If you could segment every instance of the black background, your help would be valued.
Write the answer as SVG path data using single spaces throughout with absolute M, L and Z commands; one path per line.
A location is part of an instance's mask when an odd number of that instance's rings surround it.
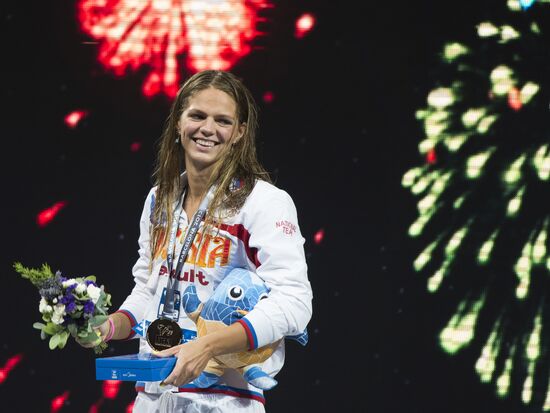
M 473 367 L 478 354 L 467 349 L 453 358 L 442 353 L 436 337 L 455 307 L 426 292 L 425 283 L 412 271 L 411 262 L 422 248 L 407 237 L 407 228 L 416 216 L 415 202 L 400 183 L 404 171 L 422 162 L 416 148 L 424 133 L 413 115 L 437 80 L 438 53 L 445 42 L 472 33 L 477 23 L 504 10 L 506 1 L 452 2 L 429 0 L 386 2 L 310 1 L 275 1 L 255 51 L 238 62 L 231 70 L 245 81 L 261 105 L 259 155 L 278 185 L 289 192 L 297 205 L 314 295 L 314 316 L 309 326 L 310 342 L 305 348 L 289 341 L 285 367 L 278 376 L 279 385 L 266 393 L 268 412 L 356 411 L 361 412 L 528 412 L 528 408 L 513 400 L 497 400 L 493 386 L 480 384 Z M 47 412 L 54 397 L 68 390 L 71 395 L 62 412 L 86 412 L 101 396 L 101 383 L 94 381 L 94 354 L 71 343 L 63 350 L 50 351 L 31 325 L 38 320 L 38 295 L 30 283 L 19 278 L 10 267 L 16 259 L 31 267 L 46 262 L 67 274 L 82 275 L 95 274 L 113 295 L 113 308 L 119 306 L 132 287 L 131 268 L 137 256 L 138 219 L 151 182 L 154 149 L 171 102 L 163 96 L 147 99 L 139 92 L 147 67 L 117 79 L 97 63 L 97 45 L 78 29 L 75 1 L 35 1 L 8 1 L 1 4 L 1 147 L 4 182 L 2 192 L 2 277 L 0 366 L 17 353 L 25 356 L 0 387 L 0 411 Z M 99 411 L 123 412 L 135 395 L 132 384 L 124 382 L 118 398 L 104 402 Z M 48 227 L 39 228 L 34 220 L 39 211 L 63 199 L 69 203 Z M 294 38 L 294 21 L 306 11 L 317 17 L 315 28 L 303 39 Z M 63 116 L 79 107 L 91 112 L 74 130 L 65 126 Z M 112 344 L 114 355 L 135 352 L 137 342 Z M 273 91 L 276 99 L 269 105 L 260 99 L 265 91 Z M 318 246 L 312 236 L 324 228 L 325 238 Z M 138 153 L 129 150 L 134 140 L 143 143 Z

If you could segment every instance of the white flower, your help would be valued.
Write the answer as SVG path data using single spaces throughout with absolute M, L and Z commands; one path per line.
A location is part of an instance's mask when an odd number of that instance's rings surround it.
M 75 289 L 75 290 L 77 294 L 81 294 L 85 292 L 87 288 L 86 284 L 82 283 L 79 283 Z
M 76 283 L 76 280 L 74 279 L 69 279 L 67 280 L 62 282 L 63 287 L 66 288 Z
M 56 304 L 53 309 L 54 313 L 57 314 L 65 315 L 65 305 L 63 304 Z
M 61 325 L 64 321 L 63 315 L 55 313 L 52 316 L 51 321 L 55 324 Z
M 47 307 L 50 307 L 51 310 L 51 306 L 48 306 L 48 304 L 46 300 L 42 297 L 39 304 L 39 312 L 41 313 L 45 313 L 47 309 Z
M 51 305 L 47 305 L 45 309 L 45 313 L 49 313 L 53 312 L 53 309 Z
M 65 305 L 63 304 L 56 304 L 53 309 L 52 322 L 59 325 L 63 323 L 64 320 L 63 316 L 66 315 L 65 309 Z
M 89 284 L 87 288 L 87 293 L 90 298 L 94 304 L 96 304 L 99 298 L 101 293 L 101 289 L 97 287 L 92 284 Z
M 55 304 L 57 304 L 58 300 L 57 298 L 53 298 L 52 302 Z

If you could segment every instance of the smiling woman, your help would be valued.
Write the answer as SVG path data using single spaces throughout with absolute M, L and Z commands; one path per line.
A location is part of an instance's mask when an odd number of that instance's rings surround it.
M 240 80 L 230 73 L 221 71 L 204 71 L 193 76 L 182 86 L 173 104 L 160 142 L 155 176 L 156 184 L 147 197 L 140 222 L 139 258 L 133 269 L 135 286 L 118 311 L 110 315 L 109 321 L 98 328 L 102 338 L 123 339 L 132 337 L 135 324 L 150 326 L 140 341 L 140 354 L 154 353 L 160 357 L 178 357 L 174 369 L 162 382 L 139 383 L 134 412 L 184 411 L 211 412 L 264 412 L 264 392 L 277 384 L 273 377 L 282 369 L 284 358 L 284 338 L 290 336 L 308 337 L 304 333 L 312 312 L 312 292 L 308 279 L 303 244 L 294 203 L 288 194 L 270 183 L 268 175 L 257 160 L 255 140 L 257 113 L 254 99 Z M 185 311 L 195 314 L 201 311 L 201 303 L 212 297 L 222 283 L 235 270 L 243 269 L 259 279 L 269 293 L 254 306 L 235 309 L 231 324 L 212 326 L 217 320 L 204 313 L 198 324 Z M 219 371 L 218 360 L 237 360 L 236 354 L 244 354 L 246 360 L 259 353 L 267 356 L 242 364 L 229 363 L 229 368 Z M 194 291 L 196 306 L 190 306 L 189 290 Z M 169 342 L 172 337 L 179 337 L 175 342 Z
M 226 92 L 210 87 L 196 93 L 189 101 L 189 107 L 182 113 L 179 124 L 179 130 L 181 137 L 181 142 L 185 152 L 185 163 L 187 172 L 209 176 L 214 166 L 215 162 L 219 160 L 224 150 L 229 149 L 240 140 L 244 132 L 244 124 L 236 121 L 236 103 Z

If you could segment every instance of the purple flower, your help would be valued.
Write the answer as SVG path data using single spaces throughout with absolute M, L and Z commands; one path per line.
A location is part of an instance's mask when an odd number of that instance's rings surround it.
M 91 284 L 95 286 L 96 286 L 95 282 L 91 280 L 86 280 L 85 283 L 87 286 Z
M 72 284 L 66 287 L 66 294 L 72 293 L 72 292 L 77 286 L 77 284 Z
M 74 299 L 66 304 L 65 311 L 68 313 L 72 313 L 75 309 L 76 305 Z
M 90 300 L 87 300 L 84 304 L 84 313 L 86 313 L 90 314 L 94 312 L 95 307 L 94 303 Z

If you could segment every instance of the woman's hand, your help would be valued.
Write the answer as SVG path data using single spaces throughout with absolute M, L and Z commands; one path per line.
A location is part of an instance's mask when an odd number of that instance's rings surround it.
M 167 384 L 177 386 L 182 386 L 192 381 L 199 376 L 206 367 L 210 359 L 224 354 L 228 354 L 247 350 L 249 345 L 247 336 L 243 327 L 238 322 L 219 330 L 183 344 L 178 345 L 171 348 L 154 354 L 161 357 L 177 356 L 177 361 L 175 366 L 171 373 L 165 378 L 161 384 Z
M 199 376 L 205 368 L 208 362 L 213 356 L 207 341 L 203 339 L 197 339 L 183 344 L 178 345 L 160 352 L 154 352 L 155 355 L 161 357 L 169 357 L 174 355 L 177 357 L 177 361 L 172 371 L 160 384 L 165 385 L 181 386 L 190 382 Z

